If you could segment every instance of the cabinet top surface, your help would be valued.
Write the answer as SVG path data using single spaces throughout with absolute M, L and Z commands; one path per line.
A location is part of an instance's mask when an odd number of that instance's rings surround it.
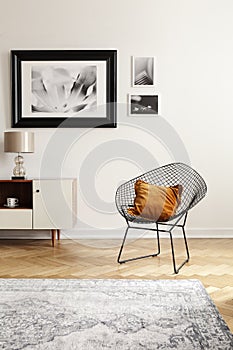
M 72 180 L 73 181 L 78 179 L 74 178 L 34 178 L 32 179 L 24 179 L 26 180 L 21 179 L 17 180 L 18 179 L 11 180 L 13 179 L 0 179 L 0 183 L 3 182 L 10 182 L 8 183 L 15 182 L 24 182 L 22 183 L 37 181 L 42 181 L 44 180 L 49 181 L 47 180 L 52 181 L 56 181 L 54 180 L 61 181 L 68 180 L 68 181 Z
M 7 179 L 9 180 L 6 179 L 2 180 L 4 179 L 0 179 L 0 183 L 26 183 L 30 182 L 29 183 L 33 181 L 31 180 L 15 180 Z

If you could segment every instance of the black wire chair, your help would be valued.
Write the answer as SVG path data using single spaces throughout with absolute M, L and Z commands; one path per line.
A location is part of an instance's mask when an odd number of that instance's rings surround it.
M 157 168 L 128 181 L 117 188 L 115 200 L 118 211 L 126 219 L 127 226 L 118 257 L 117 262 L 121 264 L 130 261 L 156 256 L 160 254 L 160 247 L 159 232 L 168 232 L 170 236 L 174 273 L 177 274 L 184 264 L 189 261 L 189 251 L 185 231 L 185 227 L 188 211 L 192 208 L 206 195 L 207 189 L 206 183 L 198 173 L 188 165 L 181 163 L 173 163 Z M 173 216 L 166 221 L 154 221 L 146 219 L 140 216 L 135 217 L 128 214 L 127 209 L 134 206 L 135 191 L 134 188 L 135 182 L 139 179 L 154 185 L 169 187 L 170 186 L 181 185 L 183 186 L 180 203 Z M 135 229 L 141 229 L 153 231 L 157 232 L 157 239 L 158 249 L 157 253 L 124 260 L 121 260 L 121 256 L 128 232 L 130 228 Z M 178 268 L 176 264 L 172 232 L 175 227 L 181 228 L 183 235 L 187 257 L 183 263 Z M 146 225 L 155 223 L 156 228 L 146 227 L 144 226 Z M 166 225 L 170 228 L 165 229 Z M 135 223 L 138 226 L 134 226 Z

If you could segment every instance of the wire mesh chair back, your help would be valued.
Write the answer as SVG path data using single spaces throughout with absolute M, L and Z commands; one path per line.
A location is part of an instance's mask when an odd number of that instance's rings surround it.
M 183 188 L 180 203 L 176 211 L 172 217 L 170 217 L 169 221 L 173 220 L 173 219 L 182 215 L 193 207 L 206 195 L 207 189 L 206 183 L 200 175 L 191 167 L 183 163 L 173 163 L 154 169 L 130 180 L 120 186 L 117 190 L 115 200 L 117 208 L 121 215 L 130 221 L 135 221 L 135 218 L 127 214 L 127 207 L 134 205 L 135 191 L 134 186 L 136 181 L 139 179 L 154 185 L 169 187 L 169 186 L 182 185 Z M 139 221 L 145 222 L 145 220 L 139 218 Z

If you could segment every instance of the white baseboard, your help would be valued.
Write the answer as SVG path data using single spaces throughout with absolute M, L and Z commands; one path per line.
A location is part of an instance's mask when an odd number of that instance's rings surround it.
M 61 232 L 61 239 L 98 239 L 102 240 L 113 239 L 122 239 L 125 231 L 124 227 L 121 229 L 113 230 L 109 229 L 97 230 L 96 229 L 90 230 L 83 229 L 63 230 Z M 188 238 L 233 238 L 233 228 L 187 228 L 186 233 Z M 33 230 L 35 231 L 27 230 L 19 230 L 15 231 L 5 230 L 0 230 L 0 239 L 50 239 L 51 235 L 49 231 Z M 152 238 L 156 235 L 151 231 L 143 232 L 143 230 L 130 230 L 128 237 L 134 239 L 141 237 L 146 238 Z M 173 236 L 178 238 L 183 236 L 180 230 L 174 230 Z M 162 238 L 166 238 L 170 237 L 168 233 L 161 233 L 160 236 Z
M 120 230 L 90 230 L 74 231 L 70 232 L 66 231 L 62 231 L 61 238 L 86 239 L 122 239 L 125 231 L 125 227 Z M 233 238 L 233 228 L 190 228 L 186 230 L 186 234 L 188 238 Z M 135 239 L 139 237 L 148 238 L 155 238 L 155 233 L 151 231 L 135 230 L 130 230 L 128 237 L 129 238 Z M 173 231 L 173 237 L 178 237 L 176 238 L 182 237 L 182 231 L 177 229 Z M 160 233 L 160 238 L 169 238 L 169 233 Z

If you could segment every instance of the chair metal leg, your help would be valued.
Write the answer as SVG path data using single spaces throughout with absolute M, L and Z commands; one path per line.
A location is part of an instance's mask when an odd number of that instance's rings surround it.
M 187 241 L 186 237 L 185 232 L 184 226 L 182 226 L 183 235 L 185 244 L 187 259 L 177 268 L 176 266 L 175 255 L 173 241 L 172 233 L 170 232 L 169 231 L 171 243 L 172 256 L 174 272 L 176 274 L 178 274 L 179 270 L 184 266 L 185 262 L 186 264 L 189 260 L 189 253 Z
M 134 258 L 127 259 L 123 260 L 120 260 L 120 259 L 125 242 L 127 235 L 128 232 L 130 228 L 133 229 L 139 229 L 137 228 L 128 226 L 125 232 L 125 234 L 122 243 L 119 253 L 118 257 L 117 262 L 121 264 L 126 262 L 131 261 L 137 260 L 150 257 L 154 257 L 160 254 L 160 242 L 159 237 L 158 224 L 156 224 L 157 228 L 155 229 L 149 229 L 149 230 L 158 232 L 157 233 L 157 234 L 158 252 L 154 254 L 151 254 Z
M 120 261 L 121 254 L 123 249 L 126 238 L 129 228 L 129 226 L 128 226 L 125 232 L 125 233 L 122 243 L 119 253 L 117 261 L 118 263 L 122 263 L 126 261 Z
M 190 257 L 189 252 L 188 245 L 187 241 L 184 227 L 182 227 L 183 235 L 185 243 L 187 258 L 187 262 L 188 262 Z
M 188 262 L 190 257 L 189 252 L 187 240 L 186 238 L 185 227 L 187 217 L 187 213 L 183 215 L 184 219 L 183 223 L 179 225 L 179 223 L 182 218 L 182 216 L 174 223 L 173 224 L 161 223 L 156 223 L 156 229 L 147 228 L 143 227 L 131 227 L 127 221 L 127 227 L 125 233 L 119 253 L 118 257 L 117 262 L 121 264 L 126 262 L 131 261 L 137 260 L 149 257 L 153 257 L 159 255 L 160 253 L 160 241 L 159 232 L 165 232 L 169 233 L 170 237 L 171 245 L 172 257 L 174 272 L 176 274 L 178 274 L 179 270 L 184 266 L 184 264 Z M 157 253 L 143 256 L 139 256 L 139 257 L 122 260 L 120 259 L 125 243 L 128 232 L 130 228 L 133 229 L 143 229 L 157 232 L 157 239 L 158 249 Z M 182 229 L 185 246 L 187 258 L 185 260 L 180 266 L 176 267 L 176 262 L 174 246 L 173 242 L 172 231 L 175 227 L 183 228 Z M 159 229 L 159 225 L 169 225 L 172 227 L 171 228 L 167 230 Z
M 160 243 L 159 230 L 158 223 L 156 223 L 157 238 L 158 247 L 158 251 L 157 255 L 161 254 L 160 253 Z

